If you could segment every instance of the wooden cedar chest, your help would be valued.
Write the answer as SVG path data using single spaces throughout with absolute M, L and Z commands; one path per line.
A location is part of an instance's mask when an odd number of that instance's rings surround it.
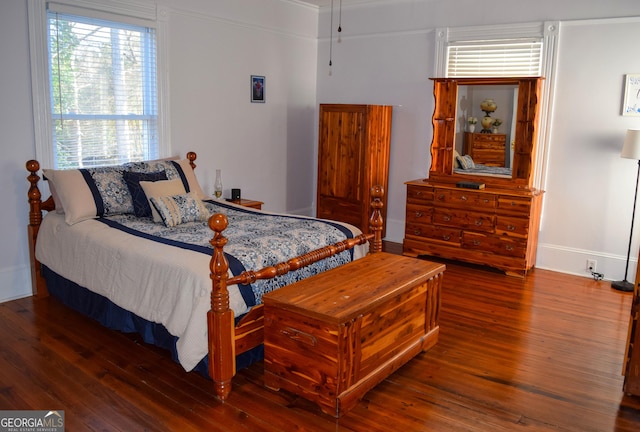
M 283 388 L 318 404 L 325 413 L 338 417 L 356 405 L 364 394 L 420 352 L 429 349 L 437 342 L 440 295 L 444 265 L 407 257 L 376 252 L 332 271 L 320 274 L 264 295 L 265 386 L 277 390 Z

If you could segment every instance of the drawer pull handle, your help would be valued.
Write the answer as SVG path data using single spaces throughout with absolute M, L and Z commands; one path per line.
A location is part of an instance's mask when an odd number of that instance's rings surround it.
M 477 226 L 481 226 L 483 225 L 483 221 L 481 220 L 475 220 L 475 225 Z
M 515 231 L 516 227 L 512 225 L 507 225 L 507 229 L 510 231 Z
M 450 221 L 451 219 L 452 218 L 448 215 L 444 215 L 443 218 L 444 221 Z
M 415 192 L 415 195 L 419 197 L 422 196 L 422 191 L 419 191 Z
M 467 196 L 463 195 L 462 197 L 461 195 L 461 199 L 462 201 L 466 201 L 468 200 Z
M 444 201 L 445 197 L 444 194 L 440 194 L 439 196 L 438 194 L 438 200 L 443 201 Z
M 489 200 L 485 198 L 484 201 L 485 204 L 488 204 L 489 202 Z
M 452 238 L 451 237 L 450 235 L 443 235 L 443 240 L 448 241 Z
M 317 346 L 317 341 L 316 337 L 312 335 L 290 327 L 285 328 L 280 331 L 283 335 L 288 337 L 293 340 L 307 344 L 313 346 Z
M 421 230 L 417 229 L 418 230 L 414 230 L 414 235 L 419 236 L 421 236 L 422 233 Z
M 417 211 L 416 210 L 415 215 L 417 218 L 421 218 L 423 215 L 423 213 L 419 211 Z
M 513 200 L 511 203 L 511 206 L 515 206 L 516 204 L 515 200 L 514 202 Z
M 477 246 L 481 245 L 481 242 L 479 240 L 475 240 L 471 243 L 475 246 Z
M 511 245 L 507 245 L 506 248 L 506 250 L 510 252 L 514 250 L 514 247 Z

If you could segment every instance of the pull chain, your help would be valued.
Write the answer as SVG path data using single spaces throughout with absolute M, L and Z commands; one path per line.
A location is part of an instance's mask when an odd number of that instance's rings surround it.
M 331 0 L 330 21 L 330 42 L 329 63 L 329 76 L 333 75 L 332 74 L 332 52 L 333 32 L 333 15 L 334 5 L 333 0 Z

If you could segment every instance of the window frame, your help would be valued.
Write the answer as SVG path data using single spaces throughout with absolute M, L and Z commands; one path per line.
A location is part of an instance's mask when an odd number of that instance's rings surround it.
M 158 8 L 153 4 L 141 3 L 130 1 L 126 3 L 115 0 L 58 0 L 54 1 L 40 0 L 28 0 L 31 72 L 35 143 L 35 157 L 40 163 L 42 167 L 55 168 L 55 152 L 53 140 L 49 65 L 47 4 L 52 3 L 57 8 L 67 9 L 78 15 L 110 19 L 114 20 L 113 15 L 118 15 L 117 22 L 143 24 L 156 29 L 156 52 L 158 115 L 157 114 L 158 157 L 166 157 L 170 155 L 170 147 L 168 124 L 169 112 L 167 100 L 168 92 L 167 62 L 167 9 Z

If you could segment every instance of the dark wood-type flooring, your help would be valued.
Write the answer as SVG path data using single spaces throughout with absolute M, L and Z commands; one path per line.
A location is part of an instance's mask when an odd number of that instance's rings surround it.
M 621 373 L 627 333 L 631 295 L 612 290 L 607 282 L 536 269 L 525 279 L 509 277 L 496 272 L 447 262 L 440 319 L 441 331 L 437 346 L 419 355 L 368 393 L 358 406 L 338 420 L 321 413 L 316 406 L 284 391 L 275 393 L 263 387 L 262 362 L 239 372 L 229 401 L 223 405 L 215 400 L 210 381 L 196 374 L 185 372 L 164 352 L 140 343 L 138 338 L 108 330 L 50 299 L 35 300 L 28 298 L 0 304 L 0 410 L 27 409 L 64 409 L 68 431 L 238 431 L 582 431 L 640 431 L 640 398 L 623 395 Z

